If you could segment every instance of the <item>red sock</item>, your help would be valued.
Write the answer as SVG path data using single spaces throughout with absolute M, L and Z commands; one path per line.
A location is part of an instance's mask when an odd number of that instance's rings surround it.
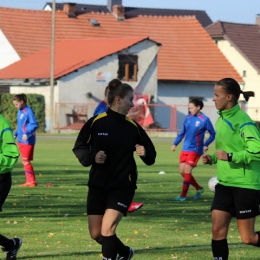
M 35 175 L 33 167 L 31 163 L 24 165 L 24 169 L 26 178 L 26 182 L 34 182 L 35 180 Z
M 189 187 L 189 186 L 191 182 L 191 176 L 193 175 L 185 173 L 184 176 L 182 190 L 182 192 L 180 196 L 182 197 L 186 197 Z
M 200 187 L 198 183 L 197 183 L 193 175 L 191 174 L 190 173 L 191 177 L 190 183 L 197 191 Z

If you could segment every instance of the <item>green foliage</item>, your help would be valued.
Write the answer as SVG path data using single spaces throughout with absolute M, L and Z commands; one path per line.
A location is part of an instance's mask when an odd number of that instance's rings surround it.
M 101 260 L 101 246 L 91 239 L 88 231 L 86 211 L 86 201 L 88 173 L 90 168 L 81 166 L 73 154 L 71 150 L 75 141 L 75 136 L 55 136 L 48 138 L 43 135 L 38 135 L 33 164 L 39 186 L 34 188 L 23 188 L 17 185 L 25 181 L 22 163 L 18 162 L 13 172 L 13 185 L 10 193 L 4 205 L 0 223 L 1 233 L 8 237 L 17 236 L 23 238 L 23 245 L 18 255 L 18 259 L 45 260 L 55 259 L 60 260 Z M 117 234 L 123 243 L 134 248 L 136 253 L 132 260 L 155 260 L 188 259 L 193 260 L 212 259 L 211 248 L 211 219 L 210 208 L 214 194 L 208 190 L 207 183 L 210 177 L 217 175 L 215 166 L 203 166 L 200 160 L 198 167 L 194 168 L 194 175 L 198 181 L 205 189 L 201 199 L 197 201 L 192 200 L 196 191 L 191 187 L 188 194 L 188 200 L 183 202 L 176 202 L 171 200 L 180 194 L 182 182 L 179 172 L 179 158 L 180 146 L 175 153 L 170 150 L 172 139 L 155 139 L 154 143 L 157 151 L 157 159 L 155 165 L 151 166 L 144 165 L 140 158 L 136 159 L 139 173 L 138 188 L 133 201 L 144 202 L 143 208 L 123 218 L 117 229 Z M 230 252 L 230 260 L 259 260 L 259 248 L 242 245 L 234 219 L 230 226 L 228 237 Z M 159 175 L 158 171 L 166 171 L 165 175 Z M 260 231 L 260 223 L 256 222 L 256 228 Z M 54 186 L 46 187 L 46 183 L 52 183 Z M 210 152 L 214 150 L 213 144 L 210 148 Z
M 36 118 L 39 125 L 37 132 L 44 132 L 45 130 L 45 100 L 43 95 L 35 94 L 26 94 L 27 98 L 27 102 L 28 106 L 30 106 L 34 112 Z M 14 94 L 5 93 L 1 93 L 0 96 L 0 112 L 10 123 L 13 129 L 16 129 L 17 117 L 17 110 L 13 105 L 13 100 Z

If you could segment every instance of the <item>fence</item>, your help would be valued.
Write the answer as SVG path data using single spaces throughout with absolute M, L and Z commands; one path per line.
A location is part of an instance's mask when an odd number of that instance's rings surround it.
M 188 109 L 187 105 L 177 104 L 173 106 L 162 104 L 150 104 L 145 106 L 141 106 L 138 111 L 138 109 L 134 109 L 129 112 L 128 116 L 134 119 L 147 130 L 171 132 L 180 131 L 185 117 L 188 113 Z M 80 130 L 84 124 L 92 116 L 94 111 L 97 104 L 75 103 L 56 103 L 55 123 L 57 130 Z M 215 106 L 204 106 L 203 111 L 211 120 L 213 125 L 218 117 Z M 144 120 L 148 117 L 146 116 L 150 116 L 149 120 Z

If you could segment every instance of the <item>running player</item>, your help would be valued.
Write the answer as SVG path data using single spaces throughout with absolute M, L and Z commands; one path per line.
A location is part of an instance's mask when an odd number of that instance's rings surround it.
M 192 173 L 193 168 L 197 166 L 197 162 L 203 153 L 208 150 L 208 146 L 214 141 L 215 135 L 215 131 L 209 118 L 203 113 L 201 111 L 204 105 L 202 101 L 198 99 L 193 99 L 189 101 L 189 113 L 186 117 L 184 121 L 183 126 L 181 131 L 175 140 L 171 149 L 174 152 L 176 147 L 185 137 L 179 161 L 180 161 L 179 171 L 183 178 L 182 193 L 177 197 L 173 200 L 179 201 L 183 201 L 187 199 L 187 195 L 190 184 L 196 189 L 196 193 L 193 200 L 197 200 L 202 196 L 200 195 L 204 192 L 204 188 L 198 184 Z M 207 130 L 210 135 L 208 139 L 204 142 L 204 137 Z
M 109 106 L 107 112 L 102 113 L 95 117 L 90 118 L 81 130 L 76 141 L 73 151 L 83 166 L 91 166 L 88 184 L 87 211 L 88 217 L 89 231 L 92 238 L 102 245 L 102 250 L 103 260 L 107 259 L 116 260 L 119 253 L 119 260 L 131 259 L 134 253 L 133 249 L 123 244 L 116 234 L 116 229 L 123 216 L 127 214 L 127 210 L 134 196 L 136 187 L 137 177 L 137 170 L 136 163 L 134 159 L 134 151 L 139 156 L 145 164 L 150 165 L 155 163 L 156 152 L 153 144 L 147 134 L 139 124 L 125 116 L 133 105 L 134 92 L 131 86 L 114 78 L 109 84 L 108 102 Z
M 28 187 L 33 187 L 37 186 L 37 184 L 34 169 L 31 163 L 32 159 L 33 161 L 34 148 L 36 141 L 36 131 L 38 127 L 38 124 L 34 115 L 33 111 L 27 104 L 27 98 L 25 94 L 18 94 L 14 96 L 13 101 L 14 106 L 18 109 L 17 118 L 17 129 L 15 132 L 14 137 L 18 139 L 18 145 L 22 158 L 22 163 L 23 163 L 26 180 L 27 181 L 19 186 Z

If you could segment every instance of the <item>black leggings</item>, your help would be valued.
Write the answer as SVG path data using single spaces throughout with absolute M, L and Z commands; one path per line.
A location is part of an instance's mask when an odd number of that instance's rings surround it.
M 0 212 L 2 211 L 2 207 L 8 195 L 11 188 L 12 183 L 11 172 L 7 172 L 9 173 L 0 174 Z

